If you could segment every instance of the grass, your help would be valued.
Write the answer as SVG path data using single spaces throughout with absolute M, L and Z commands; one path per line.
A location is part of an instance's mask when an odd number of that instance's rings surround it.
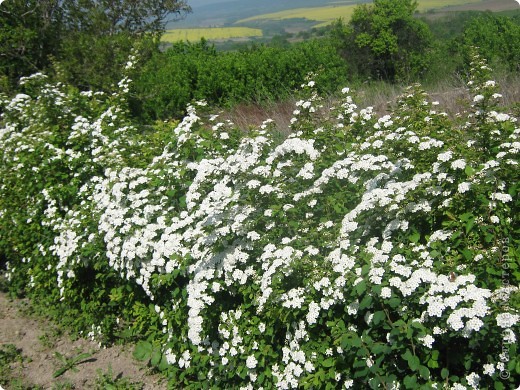
M 238 104 L 229 109 L 221 111 L 220 120 L 229 120 L 239 127 L 245 129 L 258 127 L 267 117 L 274 121 L 275 127 L 280 134 L 288 135 L 290 122 L 293 114 L 296 98 L 290 98 L 283 101 L 264 104 Z M 357 97 L 355 103 L 361 108 L 372 106 L 379 115 L 384 115 L 388 113 L 394 108 L 398 98 L 403 92 L 407 84 L 400 85 L 379 81 L 374 81 L 350 86 Z M 423 87 L 428 93 L 432 101 L 438 101 L 451 118 L 459 112 L 464 112 L 467 108 L 467 102 L 470 97 L 464 80 L 457 74 L 446 77 L 440 81 L 429 83 Z M 502 105 L 515 116 L 520 116 L 520 79 L 520 75 L 498 72 L 494 78 L 500 86 L 500 91 L 503 95 Z M 325 109 L 336 105 L 337 99 L 331 95 L 324 103 Z
M 164 42 L 172 42 L 185 41 L 194 42 L 199 41 L 203 38 L 210 40 L 217 40 L 239 38 L 262 37 L 263 33 L 261 29 L 250 28 L 246 27 L 222 27 L 220 28 L 195 28 L 175 29 L 167 30 L 161 39 Z
M 259 15 L 239 20 L 236 24 L 265 20 L 303 19 L 314 20 L 320 23 L 314 27 L 319 27 L 327 25 L 340 18 L 345 20 L 349 20 L 357 4 L 350 5 L 336 5 L 320 7 L 297 8 L 278 12 Z M 482 2 L 482 0 L 419 0 L 418 11 L 424 11 L 451 6 Z

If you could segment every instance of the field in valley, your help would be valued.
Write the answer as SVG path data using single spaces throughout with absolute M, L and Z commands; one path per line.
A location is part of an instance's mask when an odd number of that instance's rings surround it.
M 262 37 L 263 34 L 261 29 L 244 27 L 220 27 L 218 28 L 194 28 L 176 29 L 168 30 L 163 36 L 161 40 L 167 42 L 190 41 L 190 42 L 199 41 L 203 38 L 210 40 L 232 39 L 237 38 L 241 38 Z
M 319 22 L 316 27 L 324 26 L 331 23 L 339 18 L 346 20 L 350 18 L 354 9 L 359 4 L 352 4 L 348 5 L 338 5 L 319 7 L 298 8 L 274 13 L 259 15 L 240 20 L 236 22 L 238 24 L 264 20 L 275 20 L 298 19 L 302 18 Z M 482 0 L 423 0 L 419 2 L 419 11 L 424 11 L 451 6 L 465 5 L 482 2 Z M 470 10 L 472 5 L 469 6 Z

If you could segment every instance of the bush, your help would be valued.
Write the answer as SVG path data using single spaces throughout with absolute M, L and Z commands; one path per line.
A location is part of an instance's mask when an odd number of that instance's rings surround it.
M 518 160 L 520 131 L 516 119 L 497 110 L 498 93 L 485 64 L 476 57 L 470 86 L 474 94 L 471 111 L 458 121 L 447 118 L 416 85 L 405 92 L 393 114 L 377 118 L 370 107 L 359 110 L 346 88 L 335 110 L 323 110 L 314 79 L 304 82 L 292 123 L 292 134 L 281 143 L 274 142 L 269 119 L 257 130 L 247 134 L 206 114 L 203 102 L 188 107 L 186 118 L 165 134 L 163 149 L 160 142 L 146 143 L 150 133 L 139 131 L 128 118 L 125 100 L 126 80 L 117 94 L 105 97 L 47 84 L 41 77 L 26 81 L 27 93 L 4 102 L 0 180 L 0 249 L 9 258 L 8 275 L 14 287 L 67 309 L 80 319 L 76 323 L 98 338 L 125 320 L 121 333 L 141 338 L 134 355 L 167 374 L 173 388 L 334 388 L 339 384 L 348 388 L 441 388 L 510 388 L 517 382 L 520 366 L 516 343 L 519 315 L 519 260 L 518 213 L 520 209 Z
M 427 24 L 414 18 L 414 13 L 417 7 L 417 2 L 412 0 L 376 0 L 373 5 L 363 5 L 356 7 L 349 23 L 344 27 L 339 24 L 335 27 L 335 35 L 344 41 L 344 56 L 352 66 L 359 77 L 366 78 L 381 79 L 389 81 L 415 81 L 427 71 L 430 62 L 429 53 L 432 43 L 432 36 Z
M 494 66 L 513 72 L 518 72 L 520 69 L 520 24 L 515 22 L 512 18 L 501 16 L 496 16 L 489 12 L 473 19 L 465 25 L 461 39 L 462 51 L 464 55 L 466 67 L 472 60 L 472 47 L 478 47 L 481 54 L 490 63 Z
M 219 53 L 204 40 L 197 44 L 181 43 L 175 44 L 164 53 L 158 54 L 147 64 L 136 80 L 135 89 L 136 98 L 132 102 L 134 111 L 147 118 L 158 119 L 165 119 L 182 116 L 188 103 L 194 100 L 205 99 L 208 103 L 226 106 L 240 102 L 267 102 L 281 99 L 291 95 L 299 86 L 309 72 L 319 72 L 322 92 L 335 92 L 339 82 L 346 81 L 348 76 L 347 67 L 330 40 L 322 39 L 296 44 L 289 48 L 262 46 L 253 46 L 245 50 Z

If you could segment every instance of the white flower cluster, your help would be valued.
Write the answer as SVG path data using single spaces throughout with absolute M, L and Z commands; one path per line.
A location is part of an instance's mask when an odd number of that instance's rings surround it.
M 247 388 L 258 388 L 257 379 L 265 363 L 264 350 L 270 351 L 272 373 L 279 389 L 300 388 L 302 379 L 316 371 L 323 358 L 341 359 L 351 352 L 331 343 L 324 351 L 316 351 L 315 330 L 323 331 L 328 341 L 331 314 L 338 310 L 352 322 L 344 326 L 352 333 L 377 332 L 379 306 L 390 308 L 394 297 L 402 304 L 392 310 L 392 316 L 410 317 L 409 307 L 413 307 L 412 319 L 429 330 L 418 339 L 417 348 L 434 349 L 444 338 L 474 336 L 491 323 L 506 331 L 506 341 L 517 340 L 513 331 L 520 318 L 517 312 L 495 313 L 499 301 L 509 299 L 513 291 L 479 287 L 476 271 L 488 254 L 483 248 L 470 264 L 461 264 L 450 273 L 444 257 L 452 255 L 448 249 L 460 234 L 452 225 L 438 223 L 452 203 L 472 200 L 470 189 L 489 186 L 489 220 L 503 222 L 500 212 L 515 203 L 499 173 L 518 161 L 520 129 L 501 142 L 497 157 L 478 166 L 445 144 L 440 130 L 431 130 L 439 116 L 419 95 L 425 129 L 409 130 L 407 116 L 391 115 L 376 119 L 372 108 L 358 110 L 347 91 L 332 125 L 308 129 L 300 111 L 293 125 L 294 133 L 276 146 L 266 121 L 259 131 L 221 148 L 216 146 L 237 136 L 222 123 L 205 128 L 194 104 L 188 108 L 186 117 L 171 131 L 171 141 L 149 161 L 135 163 L 136 146 L 126 132 L 136 131 L 126 122 L 123 110 L 111 105 L 92 118 L 70 111 L 70 129 L 64 145 L 54 145 L 44 133 L 35 135 L 8 122 L 0 134 L 6 150 L 1 158 L 15 168 L 23 163 L 18 156 L 34 152 L 36 143 L 43 142 L 48 164 L 62 162 L 79 176 L 74 207 L 68 207 L 56 189 L 43 189 L 32 206 L 44 210 L 43 225 L 54 230 L 54 241 L 37 249 L 54 257 L 50 266 L 64 297 L 77 269 L 92 260 L 83 255 L 95 244 L 105 252 L 97 254 L 123 279 L 141 286 L 154 306 L 165 340 L 163 351 L 169 364 L 186 370 L 196 363 L 195 352 L 208 357 L 208 375 L 217 375 L 218 367 L 246 367 Z M 182 289 L 183 301 L 160 301 L 155 280 L 166 275 Z M 7 110 L 24 118 L 33 103 L 29 96 L 16 96 Z M 363 138 L 353 135 L 345 145 L 333 145 L 337 130 L 365 131 Z M 496 365 L 484 365 L 482 372 L 469 374 L 465 381 L 475 389 L 482 375 L 493 375 Z M 297 110 L 309 113 L 319 109 L 315 96 L 297 103 Z M 291 320 L 273 336 L 273 327 L 281 313 Z M 362 354 L 364 363 L 376 370 L 377 359 L 372 352 Z M 336 380 L 349 388 L 356 384 L 344 373 L 336 373 Z M 63 105 L 69 99 L 61 92 L 52 92 Z M 83 99 L 98 99 L 94 94 L 83 94 Z M 129 80 L 120 85 L 124 95 Z M 180 333 L 178 346 L 171 341 Z M 9 210 L 1 210 L 1 221 Z M 184 321 L 172 323 L 170 316 Z M 214 139 L 205 138 L 210 130 Z M 385 344 L 393 341 L 382 336 Z M 313 88 L 311 80 L 304 87 Z

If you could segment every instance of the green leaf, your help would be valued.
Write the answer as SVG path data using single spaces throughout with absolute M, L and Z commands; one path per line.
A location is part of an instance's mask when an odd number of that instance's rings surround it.
M 441 371 L 441 378 L 444 379 L 448 378 L 449 374 L 449 370 L 445 368 L 444 367 Z
M 413 243 L 418 243 L 420 241 L 421 235 L 419 232 L 415 231 L 415 232 L 408 236 L 408 239 Z
M 341 347 L 344 349 L 348 349 L 352 347 L 358 348 L 361 347 L 362 343 L 360 338 L 356 333 L 350 332 L 342 336 L 341 341 Z
M 366 290 L 366 282 L 364 281 L 360 281 L 355 287 L 356 292 L 360 297 Z
M 390 307 L 394 309 L 400 306 L 401 302 L 401 301 L 398 297 L 394 297 L 388 300 L 388 305 L 389 303 Z
M 428 380 L 430 377 L 430 370 L 425 366 L 420 366 L 419 369 L 419 373 L 422 378 L 426 380 Z
M 372 320 L 375 325 L 377 325 L 384 320 L 386 316 L 384 312 L 385 311 L 376 311 L 373 316 L 373 318 Z
M 417 371 L 420 365 L 420 361 L 418 357 L 413 355 L 409 349 L 407 349 L 405 353 L 401 357 L 408 362 L 408 365 L 411 370 L 416 371 Z
M 376 355 L 387 352 L 390 349 L 388 345 L 381 343 L 378 343 L 374 344 L 371 350 Z
M 505 388 L 504 384 L 500 381 L 495 381 L 494 384 L 494 390 L 504 390 Z
M 74 356 L 73 362 L 76 363 L 88 358 L 92 356 L 92 354 L 88 353 L 82 353 L 75 357 Z
M 136 345 L 133 354 L 134 358 L 140 361 L 146 361 L 150 359 L 151 358 L 152 350 L 152 345 L 150 342 L 144 341 L 139 341 Z
M 67 360 L 64 355 L 63 355 L 57 351 L 55 351 L 54 355 L 60 360 L 64 363 L 68 362 L 67 361 Z
M 428 360 L 427 365 L 428 367 L 433 368 L 439 368 L 438 360 L 439 352 L 438 350 L 433 350 L 432 353 L 431 358 Z
M 167 360 L 165 356 L 163 354 L 160 361 L 160 362 L 157 367 L 160 371 L 166 371 L 168 369 L 169 365 Z
M 467 235 L 472 229 L 474 225 L 475 221 L 473 218 L 472 219 L 466 222 L 465 227 L 465 231 Z
M 415 375 L 411 376 L 407 376 L 405 377 L 403 382 L 406 387 L 407 388 L 412 389 L 416 389 L 417 387 L 417 379 Z
M 371 306 L 372 302 L 372 298 L 370 295 L 366 295 L 362 300 L 359 307 L 359 310 L 363 310 Z
M 332 358 L 327 358 L 329 359 L 325 359 L 322 363 L 322 366 L 326 368 L 329 368 L 335 365 L 335 360 Z
M 62 375 L 62 374 L 66 372 L 69 368 L 68 366 L 63 366 L 65 367 L 62 367 L 54 372 L 53 377 L 55 378 Z
M 154 349 L 151 353 L 151 359 L 150 364 L 153 366 L 158 366 L 161 360 L 162 356 L 161 351 L 157 349 Z
M 469 177 L 473 176 L 476 171 L 476 170 L 469 165 L 466 165 L 465 170 L 465 174 L 466 172 L 467 177 Z

